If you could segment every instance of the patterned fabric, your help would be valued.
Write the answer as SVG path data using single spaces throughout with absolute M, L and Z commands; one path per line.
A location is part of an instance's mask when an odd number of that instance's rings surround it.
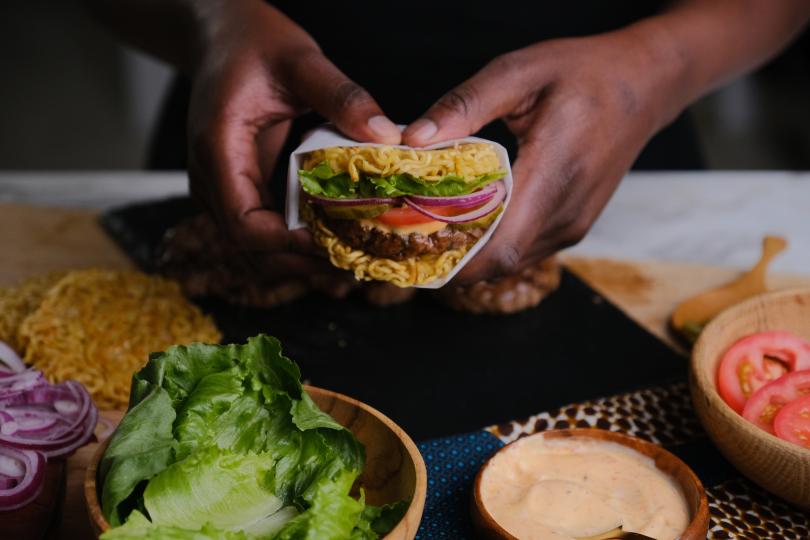
M 417 540 L 439 539 L 458 540 L 472 537 L 469 515 L 469 505 L 474 478 L 480 468 L 488 458 L 505 444 L 486 431 L 472 433 L 427 441 L 418 445 L 426 464 L 428 480 L 427 495 L 422 521 L 416 536 Z
M 691 406 L 687 384 L 679 383 L 570 405 L 522 419 L 488 427 L 485 431 L 428 441 L 419 445 L 428 469 L 428 492 L 423 520 L 416 538 L 420 540 L 437 539 L 461 540 L 472 537 L 469 515 L 471 491 L 475 476 L 483 463 L 502 446 L 522 437 L 547 430 L 574 427 L 597 427 L 636 436 L 664 446 L 670 446 L 688 443 L 705 437 Z M 714 486 L 707 486 L 710 511 L 709 539 L 794 540 L 810 540 L 810 514 L 801 511 L 777 499 L 744 478 L 739 478 Z
M 810 538 L 810 515 L 787 505 L 752 483 L 740 478 L 707 489 L 710 509 L 710 525 L 708 537 L 714 539 L 742 539 L 805 540 Z
M 550 429 L 561 429 L 579 427 L 594 427 L 616 431 L 641 438 L 664 446 L 683 443 L 702 436 L 702 429 L 692 410 L 689 392 L 685 382 L 665 387 L 658 387 L 570 405 L 552 411 L 540 413 L 523 420 L 509 422 L 485 428 L 507 444 L 521 437 Z

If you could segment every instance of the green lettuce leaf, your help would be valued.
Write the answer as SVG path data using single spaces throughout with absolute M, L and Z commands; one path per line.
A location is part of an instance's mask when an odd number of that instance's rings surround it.
M 198 530 L 193 530 L 168 526 L 159 526 L 152 523 L 140 512 L 136 510 L 129 517 L 125 525 L 109 530 L 100 536 L 102 540 L 134 540 L 138 539 L 161 540 L 247 540 L 250 538 L 245 533 L 221 530 L 207 524 Z
M 173 459 L 173 453 L 176 442 L 172 435 L 172 424 L 175 418 L 175 412 L 171 406 L 171 401 L 166 391 L 159 387 L 152 387 L 150 392 L 136 405 L 130 409 L 120 426 L 112 436 L 99 466 L 99 475 L 103 478 L 101 503 L 104 516 L 112 527 L 122 524 L 129 510 L 137 506 L 132 496 L 136 499 L 143 490 L 142 482 L 150 479 L 169 466 Z
M 210 447 L 168 467 L 150 481 L 144 493 L 144 504 L 153 524 L 195 529 L 201 523 L 209 522 L 216 527 L 230 530 L 243 529 L 275 513 L 282 508 L 284 502 L 263 486 L 262 478 L 274 468 L 275 460 L 266 454 L 242 454 L 223 451 Z
M 374 539 L 391 531 L 404 516 L 410 504 L 410 501 L 399 501 L 395 503 L 378 507 L 367 505 L 364 510 L 359 523 L 352 536 L 352 540 L 359 539 Z
M 101 463 L 102 512 L 113 527 L 103 538 L 265 538 L 374 539 L 380 535 L 381 512 L 349 496 L 353 483 L 364 467 L 364 448 L 352 434 L 319 409 L 301 386 L 299 368 L 283 355 L 278 340 L 260 334 L 243 345 L 218 346 L 199 344 L 175 347 L 151 357 L 149 363 L 133 377 L 131 407 L 113 436 Z
M 312 494 L 310 507 L 308 511 L 301 514 L 292 520 L 275 536 L 273 540 L 316 540 L 338 538 L 350 538 L 363 513 L 364 501 L 355 499 L 349 496 L 349 492 L 357 476 L 357 472 L 349 471 L 344 471 L 331 481 L 318 482 Z
M 452 196 L 468 194 L 505 175 L 505 171 L 498 171 L 480 176 L 471 180 L 452 175 L 436 180 L 423 180 L 406 173 L 380 177 L 362 174 L 357 182 L 352 181 L 347 173 L 337 173 L 324 161 L 309 171 L 299 170 L 299 179 L 304 191 L 312 195 L 330 198 L 340 198 L 394 197 L 411 195 L 432 196 Z

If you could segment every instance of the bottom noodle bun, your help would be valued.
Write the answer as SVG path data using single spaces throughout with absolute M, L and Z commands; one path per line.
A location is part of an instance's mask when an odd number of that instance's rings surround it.
M 359 281 L 370 281 L 374 280 L 388 282 L 400 287 L 408 287 L 425 284 L 448 275 L 467 252 L 467 248 L 452 249 L 439 254 L 429 254 L 397 260 L 373 256 L 361 250 L 353 248 L 342 240 L 318 218 L 307 212 L 304 219 L 309 222 L 316 242 L 327 250 L 331 263 L 339 268 L 351 271 Z

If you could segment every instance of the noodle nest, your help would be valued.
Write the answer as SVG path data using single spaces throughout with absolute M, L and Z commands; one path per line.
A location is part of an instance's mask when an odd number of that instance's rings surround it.
M 379 147 L 364 146 L 352 147 L 334 147 L 315 150 L 306 155 L 302 164 L 304 170 L 310 170 L 324 161 L 337 173 L 348 173 L 352 180 L 358 181 L 361 173 L 384 177 L 393 175 L 406 173 L 423 180 L 437 181 L 447 176 L 457 176 L 467 181 L 471 181 L 483 175 L 493 173 L 501 168 L 500 162 L 493 146 L 485 143 L 464 143 L 444 148 L 425 150 L 385 146 Z
M 57 382 L 72 379 L 82 383 L 88 390 L 99 407 L 105 409 L 125 408 L 128 402 L 132 374 L 145 364 L 151 352 L 163 350 L 172 345 L 196 342 L 219 342 L 221 335 L 211 319 L 184 298 L 177 283 L 158 277 L 153 277 L 134 271 L 112 271 L 92 269 L 70 272 L 48 289 L 38 306 L 19 323 L 16 343 L 26 362 L 43 372 L 50 381 Z
M 18 330 L 25 318 L 37 310 L 49 290 L 65 276 L 67 272 L 50 272 L 50 273 L 32 277 L 25 280 L 16 287 L 0 288 L 0 340 L 8 344 L 12 349 L 21 350 L 21 345 L 18 340 Z

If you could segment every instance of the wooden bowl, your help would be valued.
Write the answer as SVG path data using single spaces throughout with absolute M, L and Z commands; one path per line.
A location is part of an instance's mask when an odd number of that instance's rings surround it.
M 810 340 L 810 289 L 769 293 L 758 296 L 730 308 L 719 315 L 703 330 L 692 354 L 690 381 L 690 389 L 695 410 L 705 430 L 723 455 L 746 476 L 767 490 L 805 509 L 810 509 L 810 451 L 782 440 L 760 429 L 740 416 L 722 400 L 716 389 L 716 372 L 721 355 L 738 339 L 754 333 L 770 330 L 786 330 Z
M 411 498 L 411 503 L 406 513 L 396 527 L 385 536 L 385 540 L 411 540 L 415 537 L 422 515 L 426 494 L 426 468 L 421 454 L 409 436 L 390 419 L 372 407 L 344 395 L 318 388 L 305 385 L 304 387 L 318 406 L 333 417 L 336 421 L 353 432 L 366 449 L 366 467 L 358 481 L 365 491 L 366 501 L 374 506 Z M 99 462 L 107 447 L 108 440 L 100 444 L 85 474 L 84 493 L 91 524 L 96 535 L 108 530 L 109 526 L 102 514 L 98 498 L 96 475 Z
M 680 535 L 680 540 L 705 540 L 709 524 L 709 514 L 708 503 L 702 483 L 691 469 L 681 460 L 661 447 L 643 440 L 618 433 L 595 428 L 578 428 L 546 431 L 532 436 L 541 436 L 545 438 L 588 438 L 621 444 L 651 458 L 659 469 L 671 477 L 681 489 L 688 503 L 691 520 L 686 530 Z M 483 503 L 481 492 L 481 483 L 484 470 L 489 466 L 495 456 L 510 446 L 507 445 L 487 461 L 481 468 L 476 476 L 471 505 L 471 512 L 474 526 L 480 537 L 489 540 L 519 540 L 496 522 Z

